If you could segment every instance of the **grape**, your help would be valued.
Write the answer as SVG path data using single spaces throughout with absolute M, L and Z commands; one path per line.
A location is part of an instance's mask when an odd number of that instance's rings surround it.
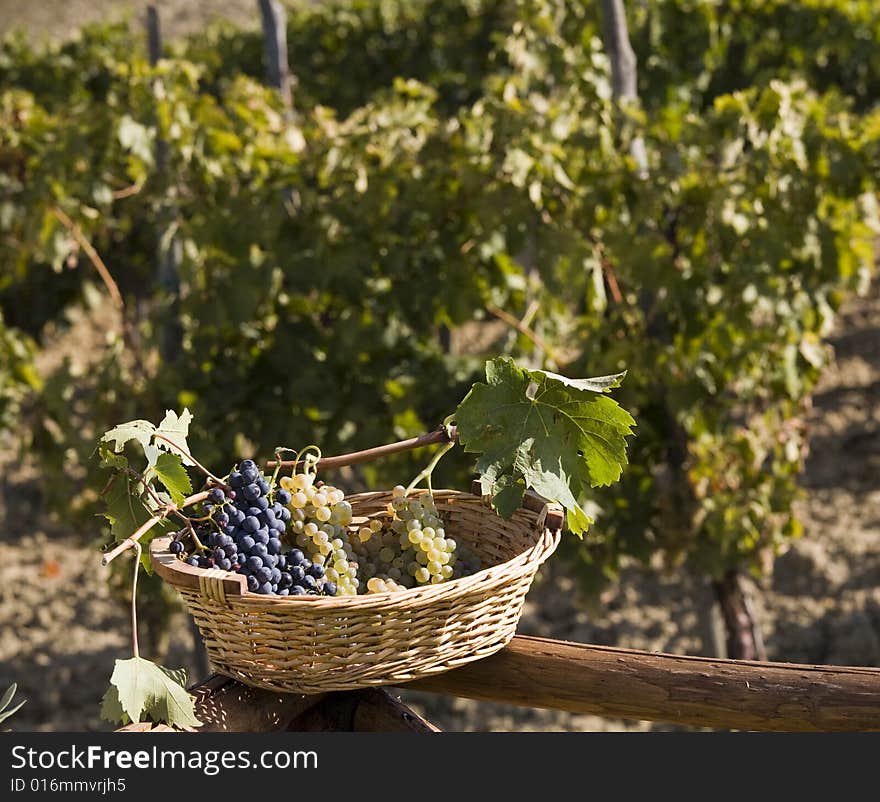
M 277 555 L 281 553 L 282 548 L 282 544 L 280 539 L 274 538 L 270 538 L 267 544 L 268 552 L 271 554 Z
M 305 570 L 301 565 L 295 565 L 290 569 L 290 573 L 292 577 L 294 582 L 298 584 L 302 582 L 306 575 Z
M 232 568 L 232 562 L 227 558 L 217 561 L 216 565 L 221 569 L 229 572 Z
M 266 582 L 260 585 L 257 592 L 264 595 L 269 595 L 274 593 L 271 582 Z
M 234 471 L 230 473 L 227 481 L 230 486 L 234 489 L 238 489 L 244 484 L 242 474 L 238 471 Z
M 392 549 L 388 547 L 384 547 L 379 553 L 379 557 L 382 562 L 389 563 L 394 559 L 395 553 Z
M 290 588 L 290 595 L 305 595 L 306 593 L 305 589 L 298 585 L 295 585 Z
M 194 556 L 187 558 L 186 563 L 188 564 L 195 567 L 199 565 L 199 561 L 198 557 Z
M 263 563 L 262 559 L 258 556 L 255 555 L 247 558 L 246 564 L 250 570 L 255 572 L 263 567 Z
M 309 590 L 314 590 L 317 588 L 317 584 L 315 578 L 307 573 L 303 578 L 300 583 L 301 585 Z
M 337 595 L 337 585 L 333 582 L 325 582 L 322 589 L 324 594 L 331 597 Z
M 252 536 L 255 541 L 257 545 L 263 544 L 264 545 L 268 544 L 269 539 L 268 530 L 264 529 L 261 529 L 255 532 L 254 532 Z
M 251 550 L 255 543 L 255 540 L 250 536 L 246 535 L 240 538 L 239 547 L 242 551 L 247 552 Z
M 283 488 L 276 491 L 275 497 L 281 505 L 286 505 L 290 503 L 291 499 L 291 494 L 289 490 Z
M 262 493 L 261 489 L 257 484 L 251 483 L 252 484 L 245 485 L 242 491 L 244 498 L 249 501 L 254 501 L 260 497 Z
M 220 505 L 227 499 L 222 488 L 218 487 L 213 487 L 208 492 L 208 500 L 214 504 Z
M 297 565 L 304 560 L 304 555 L 302 551 L 298 549 L 292 549 L 288 554 L 288 559 L 293 565 Z
M 257 517 L 250 515 L 246 517 L 242 523 L 242 529 L 247 532 L 257 532 L 260 528 L 260 523 Z
M 172 554 L 181 554 L 184 550 L 184 546 L 182 542 L 178 541 L 172 541 L 169 548 Z
M 254 575 L 248 575 L 246 579 L 249 592 L 257 592 L 260 584 Z
M 317 580 L 323 577 L 325 573 L 325 569 L 322 565 L 313 563 L 308 570 L 307 574 Z

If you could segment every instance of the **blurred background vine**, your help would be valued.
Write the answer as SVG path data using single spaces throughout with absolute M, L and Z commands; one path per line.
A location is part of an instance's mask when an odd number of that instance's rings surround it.
M 286 20 L 293 106 L 266 83 L 260 30 L 218 25 L 169 43 L 152 65 L 141 28 L 127 24 L 90 25 L 68 41 L 43 44 L 12 34 L 0 45 L 0 428 L 41 465 L 43 501 L 68 523 L 91 523 L 99 480 L 91 457 L 95 436 L 119 420 L 160 417 L 165 407 L 193 409 L 202 460 L 222 470 L 240 456 L 270 456 L 274 446 L 318 442 L 329 455 L 433 429 L 479 376 L 485 357 L 502 354 L 573 376 L 629 370 L 619 398 L 639 423 L 623 482 L 591 503 L 598 524 L 583 543 L 568 539 L 565 552 L 589 593 L 613 580 L 625 559 L 688 566 L 721 584 L 742 571 L 767 571 L 777 550 L 802 531 L 791 509 L 805 452 L 804 408 L 829 353 L 825 340 L 843 299 L 866 290 L 873 271 L 880 155 L 880 7 L 870 0 L 641 0 L 625 4 L 639 68 L 638 103 L 619 104 L 614 98 L 598 3 L 572 0 L 469 1 L 340 0 L 291 8 Z M 345 478 L 354 487 L 389 485 L 413 471 L 403 456 Z M 47 356 L 48 343 L 86 320 L 97 321 L 101 336 L 74 353 Z M 438 481 L 467 487 L 470 465 L 450 460 Z M 647 170 L 630 155 L 634 138 L 644 142 Z M 175 253 L 171 280 L 158 254 Z

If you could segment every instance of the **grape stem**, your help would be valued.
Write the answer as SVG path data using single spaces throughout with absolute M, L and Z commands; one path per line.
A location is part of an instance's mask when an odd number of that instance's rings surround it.
M 458 434 L 455 425 L 441 427 L 434 431 L 403 440 L 355 452 L 319 459 L 316 464 L 317 470 L 323 470 L 358 464 L 375 460 L 382 457 L 440 443 L 451 444 L 457 440 Z M 294 467 L 297 460 L 281 461 L 275 461 L 267 462 L 267 468 L 274 468 L 279 465 L 283 467 Z
M 169 444 L 181 455 L 189 460 L 207 477 L 218 486 L 227 491 L 231 490 L 230 486 L 226 484 L 223 480 L 217 477 L 183 448 L 172 440 L 158 433 L 154 433 L 153 437 Z
M 141 544 L 136 541 L 132 544 L 136 551 L 136 556 L 134 564 L 132 587 L 131 608 L 132 632 L 133 656 L 139 658 L 139 649 L 137 623 L 136 594 L 139 569 L 142 550 Z
M 420 482 L 422 479 L 426 479 L 429 492 L 433 493 L 431 482 L 431 475 L 442 457 L 455 445 L 454 442 L 448 442 L 436 453 L 429 463 L 412 481 L 407 488 L 404 495 L 408 495 Z
M 172 513 L 183 519 L 189 525 L 189 519 L 178 512 L 178 510 L 207 499 L 208 495 L 207 490 L 186 498 L 179 506 L 171 505 L 163 505 L 160 511 L 147 521 L 134 533 L 119 544 L 102 558 L 102 565 L 106 566 L 120 554 L 133 547 L 138 546 L 138 540 L 155 525 Z

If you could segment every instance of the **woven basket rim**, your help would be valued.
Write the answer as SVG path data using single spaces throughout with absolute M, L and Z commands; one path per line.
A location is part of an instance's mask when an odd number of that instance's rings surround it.
M 203 569 L 188 565 L 170 552 L 171 536 L 165 535 L 154 538 L 149 545 L 154 570 L 168 583 L 178 588 L 193 589 L 193 576 L 197 587 L 200 577 L 210 576 L 222 580 L 228 595 L 253 607 L 278 610 L 281 605 L 299 605 L 299 611 L 311 610 L 325 612 L 380 610 L 401 606 L 411 609 L 466 595 L 473 590 L 485 591 L 497 585 L 502 585 L 533 571 L 553 553 L 560 535 L 559 530 L 550 530 L 543 525 L 544 514 L 521 508 L 513 514 L 534 518 L 535 528 L 541 527 L 541 531 L 534 546 L 505 561 L 460 578 L 403 590 L 335 597 L 317 596 L 282 596 L 253 593 L 247 589 L 245 577 L 235 572 L 218 569 Z M 498 515 L 488 504 L 485 498 L 469 493 L 452 489 L 433 490 L 434 498 L 460 498 L 469 502 L 479 501 L 490 515 Z M 350 501 L 363 502 L 391 495 L 390 489 L 354 494 L 346 498 Z M 418 494 L 429 492 L 419 489 Z

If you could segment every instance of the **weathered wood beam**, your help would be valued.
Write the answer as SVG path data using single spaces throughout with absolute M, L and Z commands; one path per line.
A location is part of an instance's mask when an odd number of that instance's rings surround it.
M 501 652 L 443 674 L 409 683 L 404 687 L 488 701 L 629 719 L 658 721 L 707 728 L 767 731 L 857 731 L 880 730 L 880 669 L 727 660 L 653 653 L 518 636 Z

